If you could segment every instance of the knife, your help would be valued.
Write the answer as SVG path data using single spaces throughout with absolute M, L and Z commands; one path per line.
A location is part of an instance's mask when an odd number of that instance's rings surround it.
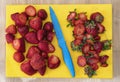
M 58 42 L 59 45 L 62 50 L 62 53 L 64 61 L 68 68 L 73 78 L 75 75 L 75 73 L 74 68 L 70 54 L 65 41 L 64 37 L 62 33 L 61 28 L 56 15 L 55 14 L 54 9 L 53 11 L 52 7 L 49 7 L 50 14 L 51 18 L 54 28 L 57 38 Z

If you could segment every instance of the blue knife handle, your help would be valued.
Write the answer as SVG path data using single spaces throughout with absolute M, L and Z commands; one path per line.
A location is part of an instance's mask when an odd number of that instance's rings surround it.
M 62 50 L 62 54 L 65 62 L 67 66 L 71 73 L 72 77 L 76 76 L 75 75 L 74 67 L 72 61 L 69 51 L 65 42 L 64 41 L 60 43 L 60 46 Z

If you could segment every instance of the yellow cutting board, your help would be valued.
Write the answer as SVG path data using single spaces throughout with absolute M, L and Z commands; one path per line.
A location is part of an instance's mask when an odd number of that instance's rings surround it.
M 42 8 L 46 10 L 48 14 L 48 18 L 44 21 L 45 24 L 45 21 L 51 21 L 50 16 L 49 10 L 49 6 L 52 6 L 57 16 L 61 26 L 62 31 L 66 41 L 68 47 L 72 58 L 75 69 L 75 78 L 88 78 L 88 77 L 84 72 L 84 68 L 77 65 L 77 59 L 79 55 L 82 55 L 82 53 L 76 51 L 72 51 L 71 47 L 70 46 L 70 42 L 74 39 L 72 35 L 73 28 L 71 27 L 67 27 L 65 26 L 69 23 L 66 20 L 67 14 L 68 16 L 69 11 L 74 11 L 72 10 L 77 9 L 77 12 L 87 12 L 88 19 L 90 15 L 90 14 L 94 12 L 101 12 L 104 16 L 105 20 L 104 18 L 103 26 L 104 25 L 106 30 L 105 33 L 100 35 L 102 40 L 108 39 L 112 39 L 112 5 L 110 4 L 89 4 L 91 5 L 82 4 L 66 5 L 68 4 L 62 5 L 45 5 L 39 4 L 41 5 L 34 5 L 37 10 L 42 9 Z M 61 62 L 60 66 L 56 69 L 49 69 L 48 66 L 46 72 L 44 76 L 42 76 L 38 73 L 34 74 L 33 76 L 29 76 L 22 72 L 20 68 L 20 63 L 15 62 L 13 58 L 13 54 L 15 51 L 12 46 L 11 44 L 7 44 L 6 42 L 6 77 L 26 77 L 43 78 L 71 78 L 71 75 L 63 60 L 61 49 L 59 48 L 57 40 L 55 35 L 53 42 L 52 42 L 56 49 L 54 53 L 50 53 L 49 55 L 55 54 L 56 55 L 60 57 Z M 93 78 L 112 78 L 113 74 L 112 52 L 112 48 L 111 50 L 103 51 L 99 54 L 102 55 L 107 54 L 109 57 L 108 62 L 109 66 L 107 67 L 100 67 L 97 71 L 97 75 L 93 76 Z M 14 23 L 11 19 L 11 14 L 17 12 L 22 12 L 26 9 L 24 8 L 28 5 L 7 5 L 6 8 L 6 27 L 11 24 L 15 24 Z M 26 46 L 26 51 L 24 55 L 26 55 L 26 53 L 28 49 L 30 46 L 31 45 L 27 43 Z M 20 36 L 17 32 L 16 36 L 17 38 L 22 36 Z

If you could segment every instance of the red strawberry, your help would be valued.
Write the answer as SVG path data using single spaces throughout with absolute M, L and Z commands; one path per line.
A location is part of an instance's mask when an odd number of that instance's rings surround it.
M 46 65 L 44 66 L 39 69 L 38 70 L 39 73 L 43 76 L 45 73 L 46 69 Z
M 30 5 L 25 8 L 25 12 L 28 16 L 32 17 L 36 15 L 36 10 L 34 6 Z
M 46 41 L 41 41 L 38 43 L 38 47 L 41 51 L 46 52 L 50 51 L 49 50 L 48 45 L 49 43 Z
M 18 21 L 18 17 L 19 13 L 17 12 L 12 14 L 11 13 L 11 18 L 12 20 L 17 22 Z
M 13 44 L 12 44 L 14 49 L 20 52 L 25 52 L 25 42 L 23 38 L 21 38 L 13 40 Z
M 96 71 L 99 67 L 97 64 L 94 64 L 90 65 L 91 68 Z
M 53 24 L 50 22 L 46 22 L 43 27 L 44 30 L 48 32 L 52 32 L 53 30 Z
M 28 60 L 24 62 L 21 64 L 21 69 L 25 74 L 32 75 L 36 73 L 36 69 L 35 71 L 30 64 L 30 60 Z
M 67 20 L 70 21 L 76 18 L 77 14 L 77 13 L 73 11 L 72 13 L 71 11 L 67 17 Z
M 5 35 L 7 43 L 12 43 L 15 37 L 13 34 L 7 34 Z
M 92 55 L 94 57 L 98 59 L 99 59 L 99 54 L 94 50 L 90 50 L 88 53 Z
M 81 40 L 77 39 L 74 40 L 74 45 L 77 46 L 78 46 L 83 42 Z
M 91 14 L 90 19 L 95 21 L 96 22 L 102 23 L 104 19 L 103 15 L 99 12 L 94 12 L 96 13 Z
M 86 64 L 86 58 L 83 56 L 79 56 L 77 60 L 77 64 L 82 67 L 84 67 Z
M 17 31 L 18 29 L 18 32 L 22 35 L 20 36 L 25 36 L 29 31 L 29 27 L 26 25 L 24 26 L 18 26 Z
M 46 52 L 42 52 L 41 55 L 44 59 L 48 59 L 48 53 Z
M 75 19 L 74 25 L 76 26 L 82 24 L 84 24 L 84 22 L 80 19 L 76 20 Z M 73 21 L 72 20 L 72 22 L 73 22 Z
M 90 59 L 89 57 L 87 61 L 88 65 L 97 64 L 99 61 L 99 59 L 95 57 L 90 57 Z
M 85 44 L 82 48 L 82 52 L 85 54 L 89 52 L 91 48 L 92 47 L 88 44 Z
M 74 35 L 75 39 L 79 40 L 83 40 L 84 36 L 85 35 Z
M 80 20 L 85 21 L 87 20 L 87 15 L 84 13 L 80 13 L 79 12 L 78 17 Z
M 100 53 L 103 47 L 103 43 L 101 42 L 95 42 L 94 44 L 94 48 L 97 53 Z
M 38 53 L 42 53 L 41 52 L 37 46 L 31 46 L 28 50 L 26 57 L 31 59 L 34 55 L 34 54 Z
M 94 39 L 92 35 L 88 34 L 86 34 L 86 39 L 87 43 L 92 44 L 94 44 Z
M 55 47 L 50 43 L 48 45 L 48 50 L 49 48 L 48 53 L 53 53 L 55 51 Z
M 78 25 L 74 27 L 74 32 L 73 30 L 74 35 L 80 35 L 84 33 L 85 32 L 85 28 L 84 25 Z
M 45 36 L 45 31 L 43 30 L 38 30 L 37 33 L 37 37 L 39 41 L 43 40 L 43 39 Z
M 43 20 L 45 20 L 47 17 L 47 13 L 44 9 L 40 9 L 38 12 L 38 17 L 39 17 Z
M 42 20 L 38 17 L 34 17 L 36 18 L 32 18 L 29 23 L 30 27 L 35 30 L 38 30 L 42 28 Z
M 100 62 L 103 63 L 104 63 L 108 60 L 109 56 L 105 55 L 101 56 L 100 57 Z
M 15 61 L 19 63 L 23 61 L 24 61 L 25 58 L 22 52 L 15 52 L 13 57 Z
M 35 53 L 31 59 L 30 63 L 32 67 L 36 70 L 38 70 L 46 65 L 46 63 L 44 59 L 43 60 L 42 55 L 41 57 L 39 53 L 36 53 L 36 55 Z
M 103 33 L 105 30 L 105 28 L 102 24 L 98 23 L 96 24 L 98 28 L 98 32 L 101 33 Z
M 39 41 L 38 41 L 36 32 L 32 31 L 30 32 L 28 32 L 25 36 L 26 41 L 32 44 L 38 44 Z
M 27 18 L 27 21 L 29 16 L 25 13 L 27 12 L 23 12 L 20 14 L 24 14 Z
M 12 34 L 16 34 L 17 33 L 16 26 L 12 24 L 13 25 L 10 25 L 6 28 L 6 32 Z
M 49 32 L 47 35 L 47 39 L 50 43 L 52 41 L 55 35 L 55 33 L 53 32 Z
M 18 15 L 18 20 L 20 21 L 16 24 L 19 26 L 24 26 L 26 24 L 27 20 L 27 19 L 26 15 L 21 13 L 21 14 Z
M 53 55 L 51 55 L 48 60 L 48 66 L 50 69 L 54 69 L 58 67 L 60 64 L 60 60 L 57 56 Z

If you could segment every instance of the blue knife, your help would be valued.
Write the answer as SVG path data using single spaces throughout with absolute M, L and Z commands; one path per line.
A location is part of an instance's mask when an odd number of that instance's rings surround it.
M 75 73 L 74 68 L 70 54 L 65 41 L 64 37 L 62 33 L 61 28 L 56 15 L 55 14 L 54 9 L 53 11 L 52 7 L 49 7 L 51 19 L 54 27 L 55 32 L 57 37 L 58 43 L 61 49 L 62 49 L 62 53 L 64 61 L 68 68 L 73 78 L 75 75 Z

